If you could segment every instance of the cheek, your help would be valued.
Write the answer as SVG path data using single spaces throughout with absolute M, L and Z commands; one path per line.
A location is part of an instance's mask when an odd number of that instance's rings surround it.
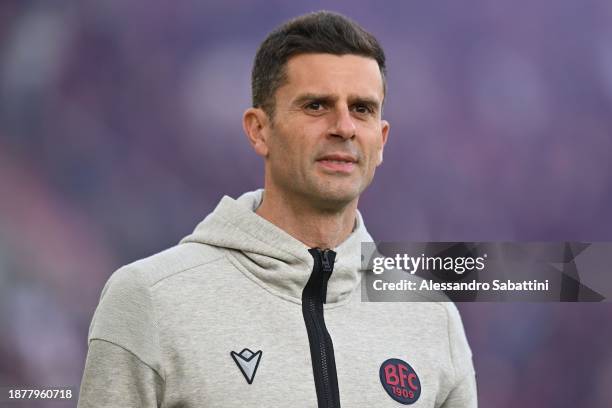
M 294 169 L 299 166 L 299 162 L 303 161 L 303 157 L 306 153 L 302 145 L 301 144 L 297 133 L 288 133 L 288 130 L 279 131 L 274 136 L 273 143 L 270 144 L 270 159 L 272 164 L 275 168 L 280 169 L 285 173 L 293 172 Z
M 366 149 L 367 149 L 367 159 L 369 167 L 376 167 L 379 160 L 382 147 L 382 141 L 377 138 L 373 137 L 368 141 Z
M 302 161 L 309 160 L 310 157 L 317 139 L 315 126 L 297 125 L 290 128 L 285 128 L 277 135 L 279 151 L 288 159 L 290 158 L 294 161 Z

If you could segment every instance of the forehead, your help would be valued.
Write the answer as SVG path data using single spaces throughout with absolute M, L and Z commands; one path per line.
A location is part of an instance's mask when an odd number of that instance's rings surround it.
M 382 101 L 383 97 L 383 85 L 382 78 L 378 64 L 374 59 L 356 55 L 310 54 L 300 54 L 290 58 L 287 63 L 286 71 L 287 81 L 283 87 L 285 92 L 294 93 L 301 93 L 305 92 L 347 94 L 374 97 Z

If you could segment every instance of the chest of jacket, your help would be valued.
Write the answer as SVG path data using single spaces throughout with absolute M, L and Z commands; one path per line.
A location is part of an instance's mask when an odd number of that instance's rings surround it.
M 158 293 L 160 340 L 166 383 L 164 398 L 167 406 L 241 407 L 245 406 L 294 407 L 317 407 L 317 399 L 309 341 L 300 304 L 278 298 L 242 276 L 236 275 L 230 288 L 220 283 L 200 286 L 194 281 L 189 285 L 190 290 L 174 297 L 170 291 Z M 382 363 L 393 358 L 407 362 L 419 378 L 419 396 L 413 407 L 433 407 L 443 399 L 449 384 L 452 368 L 448 339 L 447 318 L 443 309 L 435 304 L 419 303 L 362 303 L 356 293 L 346 304 L 326 306 L 324 312 L 326 326 L 332 338 L 341 404 L 346 407 L 395 407 L 403 405 L 390 396 L 381 377 Z M 405 394 L 412 389 L 407 380 L 402 382 L 391 375 L 390 382 L 397 381 L 396 392 Z

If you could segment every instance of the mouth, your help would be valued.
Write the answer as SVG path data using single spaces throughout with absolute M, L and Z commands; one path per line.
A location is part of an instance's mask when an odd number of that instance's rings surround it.
M 329 172 L 336 173 L 351 173 L 354 169 L 358 161 L 357 158 L 351 155 L 341 154 L 329 154 L 317 159 L 317 163 L 325 170 Z

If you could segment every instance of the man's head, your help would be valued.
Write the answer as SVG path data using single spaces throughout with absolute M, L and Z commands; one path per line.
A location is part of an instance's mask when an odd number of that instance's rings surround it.
M 288 198 L 297 198 L 323 210 L 336 211 L 351 203 L 355 203 L 361 193 L 371 181 L 376 167 L 382 162 L 382 151 L 387 138 L 389 124 L 381 119 L 382 107 L 385 94 L 385 55 L 375 38 L 349 19 L 335 13 L 317 12 L 293 19 L 271 33 L 261 45 L 257 53 L 252 75 L 253 107 L 245 112 L 243 122 L 245 130 L 257 153 L 265 158 L 266 174 L 266 190 L 274 189 Z

